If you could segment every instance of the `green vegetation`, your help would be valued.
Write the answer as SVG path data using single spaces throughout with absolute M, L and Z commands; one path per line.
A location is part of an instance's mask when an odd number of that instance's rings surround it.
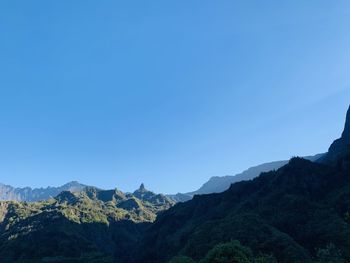
M 248 248 L 243 246 L 237 241 L 233 241 L 217 245 L 208 252 L 204 258 L 198 261 L 198 263 L 277 263 L 273 256 L 259 255 L 254 258 L 252 251 Z M 176 256 L 167 263 L 196 263 L 193 259 L 187 256 L 181 255 L 180 256 Z
M 55 198 L 47 201 L 30 203 L 13 201 L 5 202 L 0 202 L 0 263 L 62 262 L 112 262 L 116 258 L 127 262 L 131 260 L 132 254 L 127 252 L 140 237 L 147 225 L 154 221 L 157 214 L 173 205 L 172 201 L 163 196 L 158 195 L 146 190 L 148 198 L 153 198 L 157 195 L 157 201 L 153 204 L 151 200 L 145 198 L 139 199 L 132 194 L 124 194 L 117 190 L 104 191 L 89 187 L 79 192 L 63 192 Z M 124 205 L 130 202 L 136 202 L 137 206 Z
M 195 261 L 189 257 L 181 255 L 173 257 L 170 261 L 167 262 L 169 263 L 195 263 Z
M 317 249 L 317 255 L 316 253 L 317 259 L 317 263 L 344 263 L 348 262 L 342 256 L 341 250 L 337 249 L 333 243 L 329 243 L 326 248 L 321 249 Z
M 191 263 L 222 263 L 231 262 L 274 263 L 278 262 L 343 263 L 350 261 L 350 225 L 349 221 L 350 193 L 350 183 L 348 170 L 341 165 L 335 167 L 294 158 L 287 165 L 276 171 L 265 173 L 253 180 L 234 184 L 228 191 L 218 194 L 195 196 L 193 200 L 173 206 L 172 202 L 164 196 L 150 193 L 142 187 L 134 194 L 124 194 L 117 190 L 103 191 L 91 187 L 79 192 L 63 192 L 55 198 L 44 202 L 27 203 L 23 202 L 0 202 L 0 254 L 1 262 L 8 263 L 57 262 L 94 262 Z
M 54 199 L 37 203 L 0 202 L 0 263 L 72 262 L 121 263 L 275 263 L 350 263 L 350 111 L 349 109 L 346 128 L 341 139 L 332 144 L 330 151 L 319 163 L 293 157 L 288 164 L 277 170 L 262 174 L 253 180 L 236 183 L 223 193 L 198 196 L 187 202 L 174 205 L 170 199 L 162 195 L 157 195 L 145 189 L 143 185 L 132 194 L 126 194 L 117 190 L 103 191 L 90 187 L 80 192 L 63 192 Z
M 191 263 L 224 263 L 228 262 L 273 263 L 279 262 L 294 263 L 344 263 L 350 261 L 350 225 L 349 221 L 350 189 L 349 171 L 343 165 L 331 166 L 315 163 L 299 158 L 293 158 L 287 165 L 276 171 L 265 173 L 253 180 L 234 184 L 228 191 L 218 194 L 195 196 L 193 200 L 175 205 L 165 196 L 153 194 L 142 187 L 133 194 L 125 194 L 117 190 L 103 191 L 91 187 L 79 192 L 63 192 L 55 198 L 44 202 L 0 202 L 0 260 L 5 263 L 60 262 L 94 262 Z
M 216 245 L 213 249 L 211 249 L 204 258 L 205 259 L 200 260 L 201 263 L 249 263 L 253 261 L 253 257 L 251 251 L 245 247 L 241 246 L 239 242 L 235 241 L 236 242 L 232 242 L 223 244 Z
M 272 255 L 272 260 L 265 256 L 255 260 L 259 262 L 274 262 L 273 257 L 279 262 L 293 263 L 298 262 L 324 262 L 328 252 L 334 258 L 350 261 L 350 226 L 347 215 L 350 205 L 350 182 L 347 170 L 341 165 L 336 167 L 315 163 L 299 158 L 293 158 L 287 165 L 276 171 L 265 173 L 253 180 L 234 184 L 228 191 L 218 194 L 195 196 L 193 200 L 185 203 L 180 203 L 160 215 L 157 220 L 149 229 L 144 236 L 143 243 L 137 249 L 142 252 L 137 262 L 157 262 L 162 263 L 177 255 L 182 255 L 190 258 L 197 262 L 201 262 L 215 246 L 235 240 L 239 240 L 241 244 L 250 249 L 253 255 Z M 339 253 L 335 253 L 329 248 L 324 251 L 329 243 L 333 243 Z

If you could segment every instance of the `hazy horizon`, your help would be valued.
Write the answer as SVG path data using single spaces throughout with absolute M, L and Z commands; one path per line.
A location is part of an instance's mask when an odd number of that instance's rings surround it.
M 339 137 L 342 131 L 350 96 L 350 27 L 350 1 L 294 1 L 289 3 L 252 1 L 188 1 L 184 3 L 157 1 L 114 2 L 72 1 L 49 2 L 45 1 L 25 2 L 7 1 L 0 3 L 0 158 L 0 183 L 21 187 L 25 186 L 36 187 L 57 186 L 73 181 L 108 189 L 116 187 L 124 191 L 133 191 L 142 183 L 152 191 L 166 193 L 189 192 L 197 189 L 211 177 L 237 174 L 250 167 L 261 163 L 288 159 L 293 156 L 305 156 L 326 152 L 331 142 Z

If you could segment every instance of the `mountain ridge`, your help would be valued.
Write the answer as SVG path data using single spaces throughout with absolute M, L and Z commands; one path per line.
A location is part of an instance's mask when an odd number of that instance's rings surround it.
M 77 191 L 81 190 L 85 187 L 87 187 L 87 185 L 82 184 L 76 181 L 71 181 L 61 186 L 53 187 L 49 186 L 45 188 L 37 188 L 25 187 L 21 188 L 8 185 L 0 183 L 0 201 L 25 201 L 32 202 L 46 200 L 54 197 L 63 191 L 69 190 L 70 191 Z
M 249 180 L 253 179 L 261 174 L 261 173 L 276 170 L 287 164 L 290 160 L 283 160 L 281 161 L 276 161 L 264 163 L 259 165 L 253 166 L 247 169 L 242 172 L 235 175 L 217 176 L 212 177 L 199 188 L 198 190 L 186 193 L 180 193 L 173 195 L 169 195 L 169 197 L 178 202 L 183 202 L 191 200 L 195 195 L 218 193 L 222 192 L 228 189 L 234 183 L 241 181 Z M 312 161 L 316 161 L 323 157 L 326 153 L 322 153 L 311 156 L 306 156 L 302 158 Z
M 270 255 L 265 262 L 304 263 L 312 262 L 343 263 L 350 262 L 350 193 L 350 180 L 349 173 L 348 158 L 350 151 L 349 145 L 339 145 L 348 141 L 341 139 L 334 142 L 340 147 L 336 148 L 331 146 L 329 151 L 314 162 L 298 157 L 294 157 L 285 165 L 277 170 L 263 173 L 251 180 L 233 183 L 225 192 L 200 195 L 195 195 L 192 200 L 178 204 L 161 214 L 145 233 L 142 241 L 136 249 L 141 252 L 135 262 L 153 263 L 174 262 L 179 258 L 187 262 L 235 262 L 237 255 L 225 250 L 217 251 L 224 244 L 233 249 L 230 242 L 236 240 L 255 255 L 265 254 Z M 341 149 L 334 160 L 334 149 Z M 349 127 L 350 120 L 347 116 L 345 127 Z M 215 251 L 218 261 L 212 261 Z M 256 262 L 246 260 L 241 262 Z
M 280 161 L 273 161 L 250 167 L 242 172 L 235 175 L 217 176 L 213 176 L 198 189 L 192 192 L 172 194 L 167 194 L 158 198 L 164 199 L 164 196 L 171 199 L 175 202 L 184 202 L 192 199 L 194 195 L 206 194 L 223 192 L 229 188 L 231 184 L 237 182 L 245 180 L 250 180 L 260 175 L 260 173 L 278 169 L 289 162 L 287 160 Z M 47 200 L 56 196 L 63 191 L 79 191 L 88 186 L 75 181 L 72 181 L 58 187 L 48 187 L 34 188 L 28 187 L 18 188 L 0 183 L 0 201 L 26 201 L 31 202 Z M 325 153 L 311 156 L 302 157 L 304 158 L 313 161 L 321 160 Z M 146 190 L 143 182 L 138 189 L 140 193 Z
M 276 170 L 265 172 L 252 179 L 233 183 L 225 192 L 196 195 L 190 201 L 173 204 L 170 199 L 147 190 L 143 184 L 134 193 L 123 193 L 117 189 L 103 190 L 93 187 L 86 187 L 80 191 L 63 191 L 55 198 L 39 202 L 0 201 L 0 258 L 3 263 L 25 263 L 40 262 L 81 263 L 85 262 L 100 263 L 220 263 L 233 262 L 256 263 L 350 263 L 350 182 L 348 160 L 350 150 L 343 136 L 334 142 L 346 144 L 335 148 L 331 146 L 326 155 L 314 162 L 298 157 L 292 158 L 287 164 Z M 345 127 L 350 125 L 347 117 Z
M 117 189 L 109 190 L 102 190 L 95 187 L 86 187 L 80 191 L 64 191 L 52 199 L 36 202 L 0 201 L 0 261 L 5 263 L 54 262 L 93 262 L 97 263 L 108 262 L 113 262 L 113 258 L 118 257 L 128 263 L 132 255 L 126 251 L 140 238 L 140 235 L 149 224 L 155 220 L 157 215 L 174 205 L 173 201 L 165 197 L 162 203 L 157 199 L 158 195 L 145 189 L 148 198 L 139 199 L 131 193 L 123 193 Z

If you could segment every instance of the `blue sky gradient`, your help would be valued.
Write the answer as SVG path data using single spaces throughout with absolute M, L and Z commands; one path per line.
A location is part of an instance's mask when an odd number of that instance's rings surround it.
M 87 0 L 33 1 L 11 1 L 0 1 L 0 182 L 17 186 L 34 186 L 60 185 L 72 180 L 105 188 L 117 187 L 125 191 L 132 191 L 143 181 L 148 188 L 158 192 L 174 193 L 194 190 L 212 176 L 234 174 L 259 163 L 289 158 L 296 155 L 307 155 L 325 152 L 332 141 L 341 134 L 350 96 L 350 1 L 245 1 L 91 1 Z

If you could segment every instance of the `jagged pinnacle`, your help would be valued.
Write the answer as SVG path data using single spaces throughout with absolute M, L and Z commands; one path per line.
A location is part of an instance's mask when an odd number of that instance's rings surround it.
M 350 106 L 347 112 L 344 130 L 341 137 L 333 142 L 330 147 L 327 154 L 322 158 L 318 161 L 328 163 L 334 163 L 338 162 L 345 157 L 349 158 L 350 154 Z
M 144 185 L 144 183 L 141 183 L 140 187 L 139 188 L 140 191 L 145 191 L 146 189 Z

